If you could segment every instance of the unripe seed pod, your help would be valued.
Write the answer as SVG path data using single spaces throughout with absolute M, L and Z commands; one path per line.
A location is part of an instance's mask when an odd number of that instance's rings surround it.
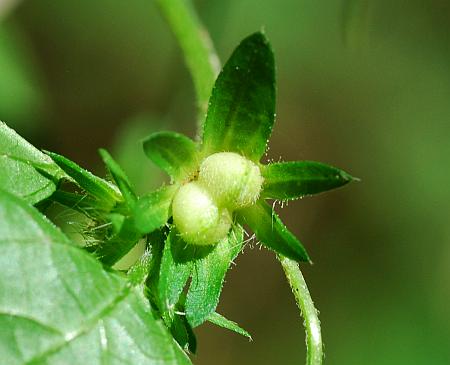
M 172 205 L 173 221 L 185 242 L 190 244 L 205 245 L 215 244 L 227 235 L 231 227 L 232 219 L 231 215 L 228 209 L 224 208 L 219 208 L 215 203 L 209 193 L 197 182 L 191 182 L 182 186 L 175 196 Z
M 242 208 L 254 204 L 258 198 L 260 193 L 263 181 L 259 167 L 251 161 L 236 153 L 230 152 L 220 152 L 209 156 L 201 163 L 198 179 L 199 183 L 205 186 L 219 206 L 225 206 L 232 210 Z

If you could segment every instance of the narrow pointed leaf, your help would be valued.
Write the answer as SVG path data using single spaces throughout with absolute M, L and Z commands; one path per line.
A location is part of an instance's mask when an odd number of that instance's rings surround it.
M 196 327 L 206 321 L 209 315 L 214 312 L 218 304 L 226 272 L 227 272 L 232 261 L 241 250 L 243 242 L 243 229 L 237 225 L 230 231 L 228 237 L 219 242 L 215 248 L 209 254 L 195 262 L 192 274 L 192 281 L 187 294 L 185 306 L 186 316 L 188 321 L 192 327 Z
M 181 294 L 191 274 L 193 266 L 193 262 L 186 254 L 190 249 L 181 238 L 176 230 L 172 229 L 165 243 L 160 268 L 158 289 L 159 293 L 160 308 L 162 316 L 166 324 L 170 326 L 174 316 L 175 305 L 177 304 Z
M 301 243 L 285 226 L 270 206 L 261 200 L 254 205 L 248 208 L 243 209 L 237 213 L 242 224 L 247 224 L 255 234 L 257 238 L 266 247 L 278 253 L 298 261 L 310 261 L 309 257 L 305 249 Z
M 145 365 L 189 365 L 190 361 L 173 339 L 161 321 L 155 319 L 146 299 L 123 277 L 106 271 L 91 255 L 69 243 L 67 238 L 35 209 L 22 200 L 0 191 L 0 268 L 0 356 L 2 364 L 59 364 L 72 365 L 85 364 L 94 365 L 127 363 L 131 358 L 133 363 Z
M 134 209 L 134 218 L 136 229 L 142 234 L 147 234 L 166 224 L 171 214 L 171 207 L 172 199 L 178 188 L 178 185 L 169 185 L 161 188 L 144 196 L 139 198 Z
M 245 330 L 240 327 L 237 323 L 228 319 L 216 312 L 213 312 L 215 313 L 211 313 L 208 317 L 207 320 L 212 323 L 223 328 L 233 331 L 243 336 L 248 338 L 251 342 L 252 338 L 251 335 Z
M 4 123 L 0 121 L 0 188 L 24 199 L 31 204 L 35 204 L 49 197 L 56 189 L 56 182 L 66 174 L 47 156 L 29 143 Z M 45 175 L 35 169 L 38 168 L 45 173 Z
M 123 196 L 128 205 L 132 207 L 136 202 L 137 198 L 135 193 L 128 178 L 125 173 L 120 166 L 105 149 L 100 149 L 99 152 L 105 164 L 110 172 L 112 176 Z
M 61 169 L 65 172 L 82 188 L 87 192 L 100 200 L 113 203 L 123 200 L 119 190 L 114 185 L 82 168 L 74 162 L 65 157 L 55 153 L 46 151 L 46 152 Z
M 266 198 L 284 200 L 294 199 L 309 195 L 315 194 L 343 186 L 353 180 L 354 178 L 342 170 L 322 163 L 311 161 L 300 161 L 296 162 L 291 162 L 275 163 L 264 166 L 262 170 L 264 181 L 262 196 Z
M 148 274 L 146 281 L 147 295 L 154 310 L 156 311 L 160 311 L 159 304 L 159 297 L 158 284 L 159 280 L 160 268 L 164 247 L 165 242 L 169 233 L 167 227 L 162 228 L 164 229 L 159 229 L 147 235 L 147 241 L 150 247 L 151 253 L 151 258 L 149 263 Z
M 210 100 L 203 135 L 203 154 L 208 155 L 216 152 L 229 151 L 239 153 L 254 161 L 258 161 L 265 153 L 267 142 L 271 134 L 274 121 L 275 105 L 275 70 L 273 53 L 266 37 L 261 33 L 256 33 L 243 40 L 233 53 L 220 74 L 214 86 Z
M 179 133 L 163 131 L 152 134 L 143 141 L 143 147 L 146 154 L 152 161 L 169 175 L 173 179 L 178 181 L 183 180 L 193 175 L 198 167 L 198 155 L 196 143 L 187 137 Z

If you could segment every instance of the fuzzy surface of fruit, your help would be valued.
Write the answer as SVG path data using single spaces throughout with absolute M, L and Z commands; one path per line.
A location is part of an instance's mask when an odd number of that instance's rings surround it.
M 263 181 L 258 165 L 242 156 L 232 152 L 221 152 L 210 155 L 201 163 L 197 180 L 189 182 L 180 188 L 173 200 L 172 209 L 174 223 L 185 242 L 189 244 L 206 245 L 215 244 L 227 236 L 232 224 L 232 214 L 235 210 L 247 207 L 255 203 L 259 197 Z

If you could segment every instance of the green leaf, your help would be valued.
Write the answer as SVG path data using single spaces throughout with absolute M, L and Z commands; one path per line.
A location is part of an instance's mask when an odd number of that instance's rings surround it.
M 265 153 L 267 142 L 271 134 L 274 121 L 275 105 L 275 70 L 273 53 L 267 39 L 263 34 L 258 32 L 244 39 L 235 50 L 219 75 L 212 92 L 204 127 L 203 140 L 203 152 L 205 156 L 216 152 L 229 151 L 239 153 L 254 161 L 258 161 Z
M 128 178 L 125 173 L 119 165 L 105 149 L 99 149 L 99 152 L 104 162 L 111 174 L 126 202 L 132 207 L 136 202 L 137 198 L 135 193 Z
M 127 276 L 131 284 L 139 287 L 144 288 L 145 283 L 148 277 L 151 266 L 152 255 L 150 250 L 146 249 L 141 257 L 137 261 L 137 262 L 130 267 L 127 272 Z
M 184 180 L 194 175 L 199 165 L 197 147 L 196 143 L 184 135 L 173 132 L 168 132 L 165 131 L 152 134 L 143 141 L 143 147 L 146 154 L 152 161 L 169 175 L 173 179 L 177 181 Z
M 164 246 L 166 240 L 169 233 L 168 227 L 164 227 L 163 229 L 159 229 L 147 235 L 147 241 L 149 245 L 151 253 L 151 256 L 148 269 L 148 274 L 146 282 L 147 295 L 154 310 L 159 311 L 160 304 L 159 303 L 159 297 L 158 284 L 159 280 L 160 268 Z
M 233 331 L 243 336 L 248 338 L 252 342 L 252 338 L 250 334 L 245 330 L 240 327 L 237 323 L 226 318 L 216 312 L 213 312 L 215 313 L 211 313 L 208 317 L 207 320 L 212 323 L 223 328 Z
M 31 204 L 35 204 L 49 197 L 55 191 L 56 187 L 54 180 L 58 180 L 66 174 L 47 156 L 41 152 L 21 137 L 4 123 L 0 121 L 0 188 L 24 199 Z M 53 178 L 48 178 L 36 170 L 37 167 Z
M 178 189 L 178 185 L 171 185 L 169 186 L 165 186 L 156 191 L 150 193 L 142 197 L 140 197 L 134 209 L 134 217 L 136 229 L 142 234 L 147 234 L 166 224 L 171 214 L 171 208 L 172 198 Z
M 266 198 L 283 200 L 294 199 L 309 195 L 315 194 L 336 188 L 344 185 L 355 179 L 342 170 L 322 163 L 311 161 L 299 161 L 293 162 L 275 163 L 264 166 L 262 170 L 264 181 L 262 196 Z
M 174 341 L 161 321 L 155 319 L 145 298 L 123 278 L 115 274 L 104 271 L 100 263 L 84 251 L 69 244 L 67 238 L 33 208 L 21 200 L 5 192 L 0 192 L 0 266 L 0 357 L 3 364 L 63 364 L 70 365 L 87 364 L 92 365 L 133 363 L 146 365 L 181 365 L 190 364 L 189 359 Z
M 207 319 L 210 314 L 214 312 L 217 306 L 224 281 L 225 275 L 228 270 L 231 263 L 242 249 L 243 241 L 243 231 L 242 227 L 235 225 L 227 237 L 219 242 L 209 254 L 195 261 L 192 276 L 192 281 L 187 294 L 185 306 L 186 313 L 186 317 L 191 326 L 195 327 L 201 324 Z
M 238 218 L 242 224 L 247 224 L 255 234 L 258 240 L 268 248 L 278 253 L 298 261 L 310 261 L 309 257 L 305 249 L 301 243 L 284 225 L 271 207 L 261 200 L 255 204 L 238 212 Z
M 170 329 L 172 334 L 174 338 L 183 349 L 190 352 L 194 354 L 196 353 L 197 346 L 197 342 L 196 337 L 190 325 L 187 321 L 185 316 L 180 314 L 175 314 Z
M 160 308 L 162 316 L 167 325 L 170 326 L 173 320 L 175 307 L 179 300 L 181 294 L 190 276 L 193 266 L 193 262 L 190 254 L 192 247 L 188 246 L 181 238 L 176 230 L 173 227 L 165 243 L 160 269 L 158 287 Z
M 118 201 L 122 201 L 123 199 L 120 192 L 117 187 L 103 179 L 94 175 L 90 172 L 82 168 L 74 162 L 65 157 L 55 153 L 46 151 L 46 152 L 61 169 L 65 172 L 82 188 L 88 193 L 102 201 L 106 202 L 110 202 L 112 206 Z

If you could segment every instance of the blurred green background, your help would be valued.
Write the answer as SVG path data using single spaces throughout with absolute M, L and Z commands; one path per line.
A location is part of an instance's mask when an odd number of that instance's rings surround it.
M 278 70 L 278 102 L 277 121 L 268 158 L 320 160 L 343 168 L 363 180 L 337 191 L 293 203 L 280 212 L 288 226 L 303 240 L 316 264 L 302 267 L 321 316 L 327 364 L 450 364 L 450 3 L 446 0 L 331 0 L 322 2 L 301 0 L 197 0 L 196 6 L 211 35 L 223 62 L 243 37 L 263 27 L 274 46 Z M 0 118 L 39 147 L 56 151 L 100 173 L 104 172 L 96 151 L 99 146 L 111 149 L 142 193 L 151 190 L 165 177 L 144 157 L 139 141 L 154 130 L 171 129 L 195 136 L 195 102 L 192 84 L 173 36 L 151 0 L 58 0 L 2 1 L 0 7 Z M 279 265 L 271 252 L 248 247 L 228 276 L 219 310 L 254 334 L 253 342 L 207 324 L 198 330 L 199 348 L 195 364 L 304 364 L 305 347 L 302 323 Z

